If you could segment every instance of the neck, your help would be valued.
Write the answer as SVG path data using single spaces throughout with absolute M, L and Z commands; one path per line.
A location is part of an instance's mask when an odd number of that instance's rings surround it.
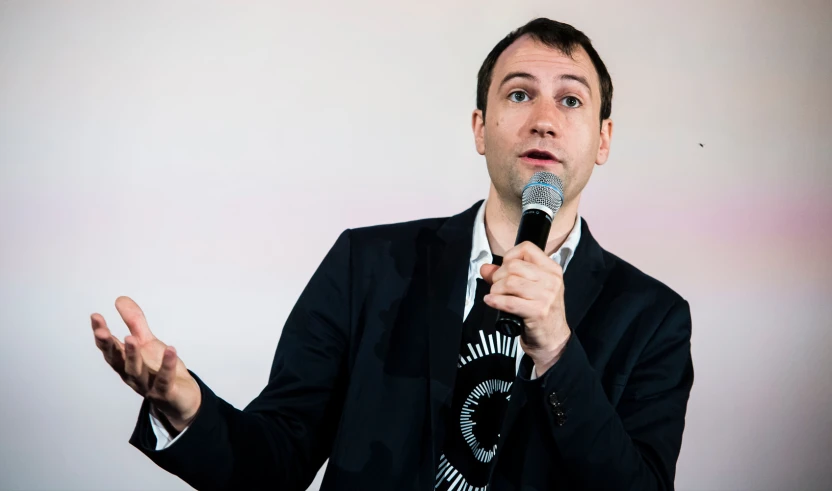
M 507 251 L 514 247 L 522 211 L 521 203 L 512 201 L 508 203 L 500 197 L 493 185 L 490 188 L 485 211 L 485 223 L 486 233 L 492 253 L 499 256 L 504 256 Z M 560 248 L 575 225 L 580 194 L 573 200 L 564 203 L 556 214 L 551 227 L 544 252 L 548 255 L 552 255 Z

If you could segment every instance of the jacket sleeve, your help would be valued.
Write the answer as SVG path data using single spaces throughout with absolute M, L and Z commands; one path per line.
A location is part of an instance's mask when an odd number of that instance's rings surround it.
M 636 490 L 673 490 L 676 464 L 681 445 L 687 403 L 693 380 L 693 368 L 690 350 L 691 320 L 688 302 L 680 299 L 672 305 L 645 346 L 633 369 L 617 405 L 612 406 L 576 335 L 571 337 L 560 360 L 543 375 L 543 399 L 550 428 L 567 468 L 572 470 L 571 478 L 583 489 Z
M 303 490 L 309 485 L 329 455 L 342 406 L 347 374 L 346 364 L 349 333 L 351 285 L 350 234 L 348 230 L 341 234 L 303 291 L 287 319 L 277 346 L 268 383 L 261 393 L 243 410 L 238 410 L 212 392 L 208 386 L 192 372 L 202 391 L 202 403 L 194 421 L 175 443 L 158 452 L 148 416 L 149 402 L 144 401 L 130 442 L 159 466 L 200 490 L 274 489 Z

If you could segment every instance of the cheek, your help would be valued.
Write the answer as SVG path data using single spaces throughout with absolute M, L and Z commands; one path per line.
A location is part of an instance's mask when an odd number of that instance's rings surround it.
M 491 128 L 492 136 L 491 140 L 504 147 L 513 145 L 516 141 L 518 132 L 523 123 L 522 119 L 515 114 L 506 114 L 504 113 L 495 118 Z
M 594 162 L 600 142 L 600 131 L 594 123 L 588 122 L 583 118 L 574 117 L 570 122 L 571 132 L 571 136 L 569 139 L 574 144 L 570 145 L 575 153 L 575 157 L 581 160 L 591 159 Z
M 500 117 L 501 118 L 496 118 L 486 127 L 485 138 L 486 146 L 489 153 L 496 155 L 501 153 L 506 145 L 506 135 L 503 134 L 506 127 L 504 118 Z

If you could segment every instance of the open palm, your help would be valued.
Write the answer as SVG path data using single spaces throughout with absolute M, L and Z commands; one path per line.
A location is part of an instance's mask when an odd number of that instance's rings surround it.
M 167 345 L 155 337 L 150 330 L 143 312 L 135 302 L 128 297 L 122 296 L 116 300 L 115 305 L 131 334 L 126 336 L 123 343 L 110 332 L 102 315 L 97 313 L 92 314 L 91 321 L 96 345 L 102 352 L 107 363 L 116 371 L 125 383 L 140 395 L 149 399 L 158 411 L 162 413 L 175 428 L 181 431 L 195 416 L 201 402 L 201 392 L 195 379 L 190 375 L 181 359 L 177 356 L 175 348 Z

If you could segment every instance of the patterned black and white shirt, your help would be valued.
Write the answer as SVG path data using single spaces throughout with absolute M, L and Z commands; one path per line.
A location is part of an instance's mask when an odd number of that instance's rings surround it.
M 435 489 L 442 491 L 486 490 L 491 463 L 496 452 L 500 429 L 523 352 L 518 338 L 507 338 L 495 330 L 497 311 L 486 305 L 482 299 L 490 289 L 479 273 L 480 267 L 485 263 L 501 264 L 502 258 L 491 254 L 485 229 L 484 213 L 486 201 L 482 203 L 475 219 L 462 338 L 452 405 L 442 454 L 437 469 Z M 580 217 L 577 217 L 572 230 L 559 250 L 551 256 L 565 271 L 580 239 Z M 532 379 L 536 375 L 532 368 Z

